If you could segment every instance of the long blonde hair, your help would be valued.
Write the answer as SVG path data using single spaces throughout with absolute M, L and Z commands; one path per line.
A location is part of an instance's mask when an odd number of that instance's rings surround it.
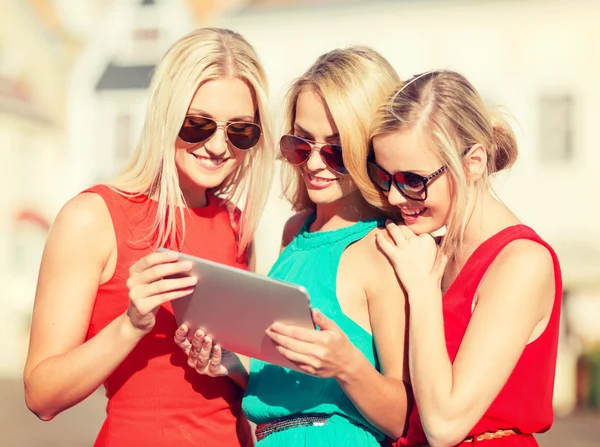
M 365 161 L 367 155 L 370 130 L 373 117 L 379 105 L 399 81 L 397 73 L 387 60 L 376 51 L 367 47 L 353 46 L 345 49 L 336 49 L 320 56 L 310 68 L 290 86 L 286 99 L 284 132 L 290 132 L 295 120 L 297 99 L 302 90 L 309 89 L 318 94 L 322 99 L 339 132 L 344 163 L 354 181 L 361 178 L 368 179 Z M 292 204 L 294 210 L 299 211 L 312 209 L 316 206 L 310 199 L 299 169 L 284 160 L 282 168 L 282 178 L 284 195 Z
M 192 98 L 199 86 L 208 81 L 233 76 L 243 80 L 253 92 L 257 105 L 257 119 L 262 128 L 262 139 L 245 157 L 243 163 L 213 192 L 232 203 L 244 202 L 239 231 L 239 254 L 243 253 L 251 241 L 266 202 L 271 182 L 274 159 L 274 148 L 271 119 L 268 105 L 266 76 L 255 50 L 242 36 L 230 30 L 214 28 L 203 28 L 190 33 L 173 44 L 156 68 L 150 88 L 150 97 L 141 137 L 133 155 L 124 169 L 109 185 L 120 190 L 140 196 L 144 195 L 157 199 L 158 209 L 153 230 L 157 240 L 157 246 L 176 246 L 179 240 L 177 234 L 177 224 L 174 211 L 179 207 L 182 225 L 185 202 L 180 186 L 175 160 L 175 145 L 177 136 Z
M 518 154 L 516 139 L 510 127 L 497 115 L 488 110 L 478 92 L 465 77 L 455 71 L 444 70 L 428 72 L 414 76 L 392 94 L 387 102 L 380 107 L 376 114 L 371 137 L 403 130 L 419 131 L 432 143 L 431 147 L 441 162 L 447 166 L 446 174 L 449 178 L 453 192 L 452 205 L 441 250 L 450 258 L 454 257 L 462 245 L 465 229 L 470 217 L 469 212 L 484 190 L 490 188 L 489 175 L 510 168 L 514 163 Z M 476 144 L 481 144 L 487 152 L 487 168 L 482 180 L 476 185 L 476 194 L 470 193 L 463 155 L 470 148 Z M 369 197 L 372 204 L 379 207 L 386 199 L 371 183 Z

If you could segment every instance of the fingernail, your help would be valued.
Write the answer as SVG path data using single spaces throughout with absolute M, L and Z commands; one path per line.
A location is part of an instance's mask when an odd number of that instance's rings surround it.
M 167 255 L 168 259 L 177 259 L 179 257 L 179 253 L 173 251 L 169 251 Z
M 190 261 L 184 261 L 180 264 L 182 264 L 182 268 L 187 270 L 192 268 L 192 264 L 193 265 Z
M 197 330 L 194 335 L 195 338 L 198 339 L 202 338 L 203 333 L 201 332 L 203 331 Z

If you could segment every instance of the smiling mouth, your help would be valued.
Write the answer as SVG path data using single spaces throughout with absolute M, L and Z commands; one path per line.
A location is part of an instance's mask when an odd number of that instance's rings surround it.
M 325 185 L 329 184 L 338 180 L 339 179 L 332 178 L 334 179 L 328 178 L 322 178 L 311 174 L 307 172 L 305 172 L 310 182 L 316 184 L 321 185 Z
M 424 208 L 418 209 L 406 209 L 400 208 L 401 213 L 405 216 L 411 218 L 416 218 L 422 215 L 427 209 L 425 206 Z
M 229 160 L 231 158 L 220 158 L 210 157 L 199 155 L 197 155 L 193 153 L 191 153 L 203 166 L 214 169 L 219 167 Z

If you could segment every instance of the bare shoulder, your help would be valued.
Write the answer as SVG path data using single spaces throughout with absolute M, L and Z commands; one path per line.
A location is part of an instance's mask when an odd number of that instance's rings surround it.
M 555 275 L 552 255 L 546 247 L 534 241 L 520 239 L 509 243 L 498 255 L 491 265 L 480 286 L 477 295 L 478 300 L 480 299 L 496 301 L 504 306 L 514 305 L 522 310 L 526 306 L 543 316 L 550 312 L 555 298 Z
M 289 218 L 284 227 L 282 238 L 282 249 L 286 247 L 294 238 L 298 233 L 305 221 L 310 216 L 311 212 L 307 210 L 296 214 Z
M 554 274 L 554 265 L 552 256 L 549 249 L 537 242 L 525 239 L 518 239 L 507 244 L 498 255 L 490 268 L 490 272 L 495 271 L 509 275 L 515 275 L 548 279 L 553 278 Z
M 59 212 L 52 226 L 47 245 L 54 246 L 56 243 L 70 247 L 83 245 L 87 248 L 97 247 L 99 252 L 110 252 L 110 238 L 114 238 L 114 232 L 112 222 L 108 208 L 102 197 L 94 193 L 82 193 L 69 200 Z
M 370 298 L 380 296 L 390 296 L 389 292 L 393 291 L 397 298 L 398 293 L 404 293 L 396 275 L 396 272 L 384 253 L 379 249 L 376 240 L 378 234 L 388 237 L 386 228 L 375 228 L 356 244 L 354 254 L 357 258 L 361 260 L 361 272 L 363 272 L 367 293 Z M 383 289 L 388 293 L 380 293 Z
M 111 218 L 106 204 L 100 195 L 93 193 L 82 193 L 72 198 L 62 207 L 55 220 L 53 227 L 57 226 L 66 227 L 73 230 L 97 230 L 111 225 Z
M 357 249 L 357 254 L 368 259 L 370 268 L 377 269 L 388 267 L 393 271 L 392 267 L 384 253 L 379 248 L 376 241 L 377 235 L 383 235 L 384 237 L 388 237 L 386 228 L 376 228 L 372 230 L 363 238 L 355 244 Z

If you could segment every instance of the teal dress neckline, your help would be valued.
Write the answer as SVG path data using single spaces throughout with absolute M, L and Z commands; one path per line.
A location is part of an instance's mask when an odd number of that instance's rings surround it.
M 341 228 L 330 230 L 324 230 L 310 231 L 310 226 L 316 219 L 316 215 L 314 212 L 306 219 L 295 238 L 290 245 L 291 250 L 310 250 L 314 248 L 329 244 L 335 244 L 345 239 L 360 235 L 363 236 L 377 226 L 382 226 L 385 222 L 385 218 L 376 217 L 365 219 Z

